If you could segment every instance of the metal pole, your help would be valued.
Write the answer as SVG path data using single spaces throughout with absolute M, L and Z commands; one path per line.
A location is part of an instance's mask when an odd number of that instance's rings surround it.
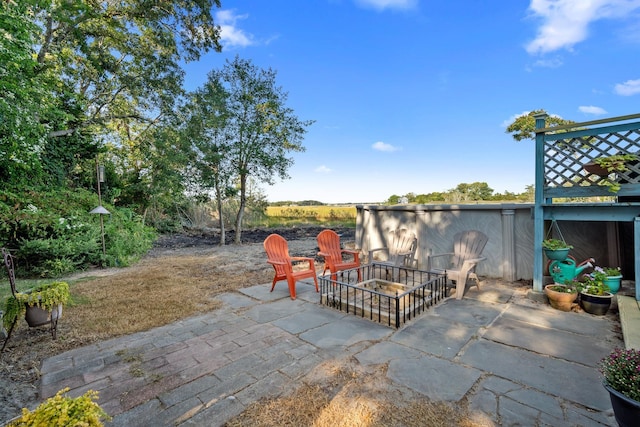
M 101 175 L 101 167 L 98 163 L 97 157 L 96 159 L 96 166 L 97 184 L 97 188 L 99 199 L 99 206 L 102 206 L 101 195 L 101 186 L 100 184 L 103 179 L 103 172 Z M 101 212 L 100 214 L 101 236 L 103 255 L 106 256 L 106 250 L 104 230 L 103 219 L 103 215 Z

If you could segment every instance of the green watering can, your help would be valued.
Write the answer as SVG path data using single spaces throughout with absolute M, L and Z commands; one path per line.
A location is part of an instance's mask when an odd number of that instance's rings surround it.
M 568 257 L 567 259 L 560 261 L 555 260 L 550 263 L 549 268 L 549 272 L 555 283 L 564 284 L 568 280 L 573 280 L 583 272 L 587 268 L 593 267 L 593 262 L 595 262 L 594 258 L 590 258 L 577 265 L 576 266 L 576 261 Z

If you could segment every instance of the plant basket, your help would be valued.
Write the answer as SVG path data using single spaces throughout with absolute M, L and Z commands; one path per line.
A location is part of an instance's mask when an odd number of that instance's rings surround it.
M 62 314 L 62 304 L 60 304 L 56 307 L 55 307 L 50 311 L 41 308 L 37 306 L 29 306 L 27 305 L 25 313 L 25 319 L 29 327 L 34 327 L 46 325 L 56 321 L 61 318 Z
M 588 173 L 602 177 L 607 177 L 611 172 L 608 171 L 608 170 L 597 163 L 594 162 L 590 162 L 583 165 L 583 169 Z
M 570 248 L 566 248 L 564 249 L 555 249 L 557 250 L 544 249 L 545 254 L 547 258 L 551 260 L 562 261 L 566 259 L 570 250 Z

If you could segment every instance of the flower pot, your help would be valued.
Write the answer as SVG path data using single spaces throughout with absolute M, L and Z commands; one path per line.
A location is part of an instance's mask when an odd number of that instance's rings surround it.
M 571 293 L 561 292 L 551 289 L 555 286 L 565 287 L 565 285 L 557 284 L 549 284 L 551 285 L 546 285 L 544 291 L 548 298 L 551 306 L 556 309 L 563 311 L 571 311 L 573 304 L 577 297 L 577 291 Z
M 640 402 L 631 399 L 615 390 L 606 384 L 604 384 L 605 389 L 609 392 L 610 398 L 616 421 L 620 427 L 626 427 L 637 426 L 640 419 Z
M 610 307 L 611 301 L 614 295 L 610 293 L 603 295 L 593 295 L 582 292 L 580 295 L 580 305 L 587 313 L 595 315 L 605 315 Z
M 50 311 L 45 310 L 37 306 L 27 306 L 25 313 L 25 319 L 30 327 L 34 327 L 41 326 L 48 324 L 53 320 L 54 321 L 58 320 L 62 315 L 62 304 L 59 304 L 58 307 Z
M 566 248 L 562 249 L 553 250 L 545 249 L 544 251 L 547 258 L 551 260 L 562 261 L 566 259 L 568 255 L 570 248 Z
M 618 275 L 620 276 L 607 276 L 607 278 L 603 280 L 603 283 L 607 285 L 610 293 L 615 294 L 619 291 L 621 284 L 622 275 Z
M 595 175 L 602 177 L 607 177 L 611 172 L 608 171 L 608 170 L 597 163 L 593 162 L 590 162 L 583 165 L 583 169 L 589 173 Z

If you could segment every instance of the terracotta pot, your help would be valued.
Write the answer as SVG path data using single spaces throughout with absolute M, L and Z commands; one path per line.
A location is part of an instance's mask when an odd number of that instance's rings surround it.
M 544 291 L 548 298 L 551 306 L 556 309 L 563 311 L 571 311 L 573 304 L 577 297 L 577 291 L 571 293 L 563 292 L 556 291 L 550 288 L 557 286 L 564 287 L 566 285 L 556 284 L 545 285 Z

